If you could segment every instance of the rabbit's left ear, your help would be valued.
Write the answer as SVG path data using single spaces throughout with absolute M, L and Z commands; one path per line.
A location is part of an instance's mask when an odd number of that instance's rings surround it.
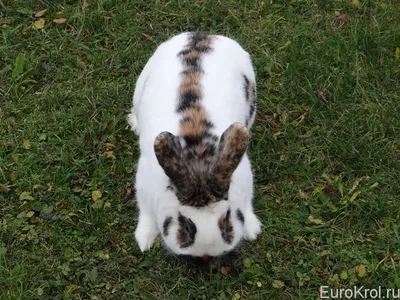
M 156 138 L 154 142 L 154 148 L 155 154 L 160 165 L 163 169 L 165 173 L 170 179 L 173 184 L 180 192 L 184 194 L 189 192 L 191 187 L 190 180 L 189 172 L 187 166 L 183 157 L 183 150 L 178 137 L 169 132 L 161 132 Z
M 226 129 L 220 140 L 218 149 L 216 162 L 210 173 L 209 183 L 214 193 L 220 198 L 226 198 L 232 174 L 236 169 L 247 149 L 249 141 L 249 133 L 247 129 L 243 124 L 236 122 Z

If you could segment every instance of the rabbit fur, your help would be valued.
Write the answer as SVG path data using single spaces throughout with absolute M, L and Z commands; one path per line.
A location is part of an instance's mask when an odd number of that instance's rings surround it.
M 196 32 L 177 35 L 159 46 L 144 68 L 137 81 L 133 99 L 133 106 L 128 117 L 129 124 L 139 137 L 140 153 L 135 184 L 139 215 L 135 236 L 141 251 L 149 250 L 157 236 L 161 236 L 166 247 L 176 254 L 200 257 L 222 255 L 235 248 L 242 239 L 254 240 L 261 231 L 261 224 L 253 211 L 253 178 L 250 162 L 246 153 L 250 128 L 254 122 L 256 103 L 256 92 L 255 75 L 249 54 L 235 41 L 227 37 Z

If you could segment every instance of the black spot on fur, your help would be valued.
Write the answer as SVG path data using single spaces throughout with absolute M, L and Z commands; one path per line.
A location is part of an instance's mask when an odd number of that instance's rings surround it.
M 214 124 L 207 120 L 204 120 L 203 122 L 206 129 L 210 129 L 214 127 Z M 207 133 L 209 133 L 208 131 Z
M 256 102 L 257 98 L 257 95 L 255 83 L 254 85 L 253 83 L 251 91 L 253 99 L 253 102 Z
M 247 118 L 246 119 L 245 126 L 248 127 L 249 123 L 255 112 L 255 107 L 256 107 L 254 102 L 250 104 L 249 110 L 249 114 Z
M 186 143 L 187 147 L 192 147 L 198 145 L 202 142 L 198 137 L 188 136 L 184 136 L 184 139 Z
M 178 241 L 180 244 L 180 248 L 186 248 L 194 244 L 197 231 L 197 229 L 195 225 L 191 219 L 185 217 L 181 214 L 179 214 L 178 221 L 180 226 L 177 233 L 177 237 Z
M 164 219 L 163 228 L 163 232 L 164 236 L 168 236 L 169 232 L 167 231 L 169 231 L 169 227 L 172 221 L 172 217 L 170 216 L 171 217 L 166 217 L 165 221 Z
M 237 217 L 242 224 L 246 223 L 245 222 L 245 219 L 243 214 L 241 210 L 239 209 L 238 208 L 236 212 L 237 216 Z
M 181 94 L 181 100 L 185 105 L 189 106 L 193 103 L 199 100 L 200 99 L 198 94 L 192 90 L 189 90 L 183 94 Z
M 183 49 L 185 50 L 181 50 L 178 54 L 178 57 L 187 55 L 193 50 L 189 49 Z
M 246 102 L 247 100 L 248 102 L 251 96 L 249 92 L 249 84 L 250 84 L 249 80 L 246 75 L 243 74 L 244 82 L 244 88 Z
M 205 46 L 199 45 L 201 46 L 197 46 L 193 49 L 196 51 L 202 53 L 207 53 L 211 51 L 211 47 L 207 46 Z
M 209 39 L 209 34 L 205 32 L 193 32 L 191 36 L 190 47 L 190 48 L 194 48 L 199 47 L 199 46 L 201 43 L 202 42 Z
M 178 107 L 177 111 L 178 113 L 182 113 L 188 109 L 190 109 L 194 103 L 195 104 L 197 101 L 201 100 L 200 99 L 197 95 L 192 92 L 188 92 L 183 95 L 182 96 L 180 101 L 181 101 Z
M 200 75 L 204 73 L 205 72 L 201 69 L 200 65 L 195 65 L 197 66 L 186 66 L 186 67 L 181 73 L 182 76 L 189 76 L 187 75 L 191 74 L 195 73 Z
M 200 61 L 199 57 L 183 57 L 183 60 L 186 66 L 190 66 L 195 68 L 199 68 Z
M 209 139 L 214 143 L 218 142 L 218 136 L 215 135 L 209 132 L 206 132 L 204 136 L 207 139 Z
M 250 118 L 254 113 L 255 109 L 255 104 L 253 102 L 250 106 L 249 111 Z
M 186 116 L 187 117 L 182 118 L 180 122 L 181 123 L 190 122 L 191 120 L 191 118 Z
M 246 118 L 245 124 L 247 128 L 248 126 L 250 121 L 254 115 L 256 106 L 256 99 L 257 97 L 256 92 L 256 88 L 255 83 L 250 81 L 246 75 L 242 74 L 244 81 L 244 92 L 247 103 L 249 103 L 249 112 Z

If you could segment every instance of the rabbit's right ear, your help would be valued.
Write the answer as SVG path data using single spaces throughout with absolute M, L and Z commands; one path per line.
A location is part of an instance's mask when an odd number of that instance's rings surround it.
M 245 153 L 249 142 L 249 133 L 247 129 L 243 124 L 236 122 L 226 129 L 220 139 L 217 161 L 211 171 L 210 175 L 209 184 L 214 193 L 220 198 L 225 198 L 227 195 L 232 174 L 236 169 Z
M 183 150 L 178 137 L 169 132 L 161 132 L 156 138 L 154 142 L 154 148 L 155 154 L 160 165 L 163 169 L 165 173 L 170 179 L 173 184 L 177 189 L 180 193 L 184 194 L 190 191 L 190 179 L 188 170 L 184 160 L 182 156 Z

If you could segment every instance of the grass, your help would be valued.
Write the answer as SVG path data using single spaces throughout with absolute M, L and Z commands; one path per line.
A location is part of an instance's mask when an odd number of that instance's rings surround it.
M 319 286 L 344 287 L 358 286 L 391 288 L 400 287 L 400 148 L 400 7 L 396 1 L 355 0 L 191 1 L 128 1 L 116 0 L 88 1 L 89 6 L 82 8 L 83 1 L 46 1 L 0 0 L 0 220 L 0 299 L 318 299 Z M 136 222 L 136 212 L 133 203 L 132 180 L 138 157 L 137 139 L 127 127 L 126 116 L 130 106 L 136 78 L 158 44 L 181 31 L 210 31 L 229 36 L 239 41 L 252 55 L 257 75 L 259 100 L 257 121 L 252 131 L 250 154 L 255 172 L 256 184 L 255 209 L 263 224 L 263 233 L 255 243 L 245 243 L 240 249 L 235 268 L 205 271 L 193 270 L 165 253 L 158 242 L 149 253 L 141 254 L 132 235 Z M 44 29 L 33 29 L 34 13 L 46 8 Z M 66 24 L 55 24 L 51 20 L 66 17 Z M 101 198 L 94 202 L 91 195 L 101 191 Z

